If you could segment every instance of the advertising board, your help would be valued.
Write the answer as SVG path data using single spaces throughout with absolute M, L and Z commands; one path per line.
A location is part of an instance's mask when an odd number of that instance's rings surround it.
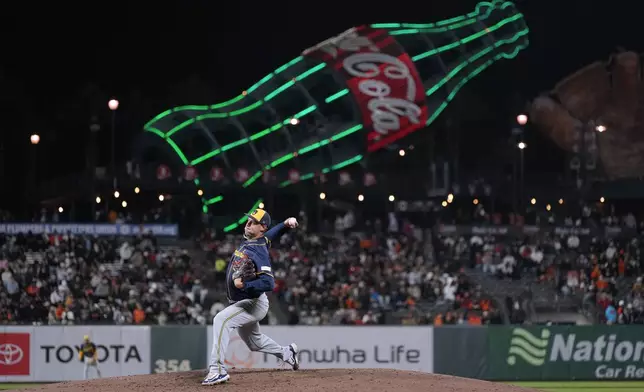
M 443 235 L 475 235 L 482 236 L 491 235 L 496 236 L 519 237 L 528 236 L 546 233 L 557 236 L 569 236 L 573 235 L 581 237 L 595 236 L 616 237 L 622 235 L 634 235 L 633 230 L 623 227 L 591 227 L 547 226 L 525 225 L 520 226 L 506 225 L 455 225 L 447 224 L 445 225 L 437 225 L 434 230 Z
M 197 370 L 206 368 L 206 352 L 210 349 L 207 344 L 206 328 L 202 326 L 183 326 L 155 326 L 151 327 L 151 373 L 155 374 Z
M 586 327 L 577 326 L 565 327 L 538 327 L 520 328 L 499 327 L 488 329 L 487 379 L 522 380 L 639 380 L 644 379 L 644 334 L 639 326 L 616 326 L 597 325 Z
M 69 233 L 79 235 L 116 236 L 133 236 L 141 234 L 151 233 L 156 236 L 169 237 L 175 237 L 179 236 L 177 224 L 144 224 L 140 225 L 132 224 L 95 224 L 73 223 L 0 223 L 0 234 L 14 234 L 23 233 L 44 234 L 42 233 L 52 234 L 56 233 L 63 234 Z
M 31 353 L 33 344 L 31 331 L 34 329 L 30 327 L 15 327 L 9 328 L 0 327 L 0 382 L 13 381 L 27 381 L 31 380 L 31 374 L 34 364 Z
M 150 327 L 84 326 L 12 327 L 0 328 L 0 366 L 0 381 L 10 382 L 25 381 L 55 381 L 82 380 L 84 376 L 84 364 L 80 361 L 78 356 L 84 335 L 88 335 L 97 346 L 99 368 L 103 377 L 109 377 L 142 374 L 148 374 L 150 370 Z
M 405 327 L 402 334 L 399 327 L 352 326 L 262 326 L 261 331 L 283 346 L 295 341 L 300 350 L 301 369 L 356 368 L 382 368 L 419 371 L 431 373 L 433 369 L 433 335 L 431 327 Z M 244 342 L 233 331 L 227 352 L 226 362 L 229 367 L 246 368 L 279 368 L 282 362 L 271 355 L 255 352 L 250 352 Z M 208 327 L 208 362 L 210 358 L 210 349 L 213 337 L 212 327 Z

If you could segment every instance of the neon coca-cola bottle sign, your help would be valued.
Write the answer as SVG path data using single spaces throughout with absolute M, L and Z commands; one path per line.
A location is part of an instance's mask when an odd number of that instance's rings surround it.
M 412 130 L 420 127 L 426 120 L 426 113 L 416 102 L 424 103 L 424 93 L 417 88 L 422 83 L 410 58 L 385 31 L 374 30 L 367 27 L 359 29 L 354 28 L 336 37 L 330 39 L 304 52 L 305 55 L 318 51 L 324 53 L 327 62 L 332 63 L 336 69 L 344 71 L 349 87 L 357 101 L 363 114 L 363 120 L 367 128 L 376 132 L 368 136 L 370 142 L 375 142 L 388 135 L 398 132 L 402 129 Z M 380 46 L 369 37 L 379 38 Z M 329 62 L 329 57 L 334 60 Z M 383 53 L 382 47 L 387 53 Z
M 401 118 L 405 118 L 413 124 L 419 124 L 422 110 L 414 101 L 416 97 L 416 83 L 407 65 L 396 57 L 382 53 L 367 53 L 354 53 L 343 61 L 343 67 L 346 72 L 355 77 L 362 78 L 358 83 L 358 91 L 372 98 L 368 100 L 367 106 L 372 123 L 373 130 L 382 135 L 386 135 L 393 131 L 399 131 L 401 127 Z M 392 96 L 392 89 L 390 84 L 380 79 L 374 79 L 381 75 L 390 80 L 404 80 L 406 87 L 404 98 Z

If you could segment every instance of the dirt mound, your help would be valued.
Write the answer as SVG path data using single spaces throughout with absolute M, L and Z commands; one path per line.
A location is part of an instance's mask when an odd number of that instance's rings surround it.
M 536 390 L 508 385 L 463 378 L 407 371 L 376 369 L 341 369 L 292 371 L 288 370 L 267 370 L 255 369 L 231 371 L 231 379 L 226 385 L 200 386 L 203 376 L 203 372 L 189 372 L 112 378 L 86 381 L 50 384 L 22 391 L 44 391 L 51 392 L 58 391 L 81 392 L 156 392 L 167 391 L 180 392 L 203 391 L 209 389 L 219 389 L 231 392 L 259 390 L 263 392 L 282 392 L 286 390 L 302 392 L 326 391 L 385 392 L 421 392 L 434 391 L 457 392 L 527 392 Z

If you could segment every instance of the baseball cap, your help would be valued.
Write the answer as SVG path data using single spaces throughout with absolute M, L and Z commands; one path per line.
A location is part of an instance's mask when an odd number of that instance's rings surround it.
M 266 226 L 270 226 L 271 222 L 271 217 L 265 210 L 257 208 L 253 212 L 249 214 L 244 214 L 248 217 L 254 221 L 258 223 Z
M 89 336 L 87 335 L 85 335 L 84 338 L 84 340 L 89 340 Z

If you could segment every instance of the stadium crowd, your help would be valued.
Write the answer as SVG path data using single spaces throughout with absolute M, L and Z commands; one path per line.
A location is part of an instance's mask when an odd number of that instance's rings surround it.
M 156 239 L 150 236 L 143 236 L 121 242 L 114 238 L 106 238 L 60 234 L 45 235 L 19 234 L 0 236 L 0 273 L 2 281 L 0 293 L 0 323 L 69 324 L 101 323 L 108 324 L 188 323 L 205 324 L 208 316 L 201 306 L 207 294 L 198 277 L 203 275 L 205 266 L 193 263 L 186 250 L 158 247 Z
M 491 279 L 514 281 L 523 286 L 527 279 L 552 288 L 563 297 L 579 297 L 579 303 L 590 305 L 596 317 L 596 321 L 612 324 L 644 323 L 644 302 L 642 298 L 642 279 L 644 270 L 642 229 L 631 212 L 619 218 L 612 209 L 607 210 L 602 206 L 583 205 L 577 210 L 577 214 L 557 214 L 553 212 L 533 216 L 534 222 L 541 225 L 533 232 L 514 231 L 504 232 L 492 230 L 488 233 L 453 234 L 439 235 L 437 241 L 440 255 L 482 272 Z M 493 225 L 501 224 L 502 218 L 488 214 L 478 205 L 473 211 L 472 222 L 482 222 Z M 513 323 L 522 323 L 523 316 L 513 317 L 521 307 L 519 298 L 512 298 L 507 306 Z
M 391 323 L 418 324 L 479 324 L 502 323 L 504 308 L 510 322 L 520 324 L 528 320 L 528 310 L 519 296 L 506 298 L 504 303 L 471 278 L 471 271 L 479 271 L 489 278 L 507 281 L 529 279 L 552 287 L 562 296 L 579 298 L 579 302 L 591 303 L 600 323 L 619 324 L 644 322 L 641 246 L 637 223 L 631 214 L 619 219 L 612 214 L 603 217 L 589 208 L 582 208 L 579 217 L 549 215 L 541 226 L 560 225 L 568 230 L 543 230 L 518 236 L 497 233 L 436 235 L 430 229 L 416 226 L 399 214 L 390 213 L 385 221 L 366 221 L 358 228 L 353 213 L 337 214 L 321 233 L 308 231 L 306 215 L 300 214 L 300 230 L 287 232 L 271 250 L 276 282 L 273 301 L 290 324 L 342 324 L 361 325 Z M 219 235 L 207 229 L 198 240 L 197 253 L 175 247 L 160 246 L 152 236 L 125 239 L 78 236 L 66 234 L 44 235 L 25 234 L 0 236 L 0 323 L 74 324 L 95 323 L 137 324 L 207 324 L 225 305 L 223 282 L 227 261 L 241 237 L 237 234 Z M 480 203 L 473 209 L 469 220 L 460 216 L 458 223 L 497 225 L 504 220 L 487 213 Z M 629 229 L 626 236 L 605 236 L 605 231 L 583 232 L 575 230 L 593 223 L 593 218 L 603 226 Z
M 312 233 L 306 230 L 306 218 L 301 214 L 302 225 L 299 230 L 288 232 L 271 251 L 276 281 L 275 295 L 284 306 L 290 324 L 341 324 L 362 325 L 401 322 L 406 324 L 433 323 L 449 324 L 466 323 L 477 324 L 499 322 L 498 309 L 494 309 L 490 300 L 462 274 L 448 264 L 440 265 L 434 262 L 431 231 L 418 228 L 406 221 L 399 221 L 395 214 L 389 214 L 387 226 L 380 220 L 365 223 L 359 234 L 352 230 L 356 220 L 350 212 L 336 218 L 332 231 L 324 233 Z M 231 236 L 223 242 L 211 241 L 208 248 L 223 271 L 225 261 L 238 238 Z M 430 305 L 445 304 L 445 311 L 436 313 Z M 395 321 L 387 317 L 393 314 L 399 314 Z
M 222 283 L 228 258 L 241 237 L 237 234 L 218 238 L 211 232 L 205 232 L 199 243 L 206 252 L 203 260 L 195 260 L 186 249 L 159 246 L 156 239 L 150 236 L 127 239 L 107 238 L 62 234 L 41 235 L 25 234 L 0 236 L 0 273 L 2 280 L 0 291 L 0 323 L 73 324 L 99 323 L 134 324 L 207 324 L 226 304 Z M 371 324 L 395 322 L 416 323 L 489 323 L 497 319 L 497 310 L 492 309 L 491 302 L 457 270 L 433 263 L 432 241 L 425 241 L 429 234 L 407 222 L 400 224 L 392 213 L 387 230 L 379 220 L 362 235 L 350 234 L 356 219 L 349 214 L 338 217 L 329 233 L 309 233 L 304 215 L 300 215 L 301 229 L 286 234 L 272 250 L 276 281 L 274 296 L 282 304 L 291 324 Z M 444 312 L 435 314 L 422 307 L 422 303 L 447 305 Z M 392 321 L 385 316 L 398 311 L 402 316 Z

